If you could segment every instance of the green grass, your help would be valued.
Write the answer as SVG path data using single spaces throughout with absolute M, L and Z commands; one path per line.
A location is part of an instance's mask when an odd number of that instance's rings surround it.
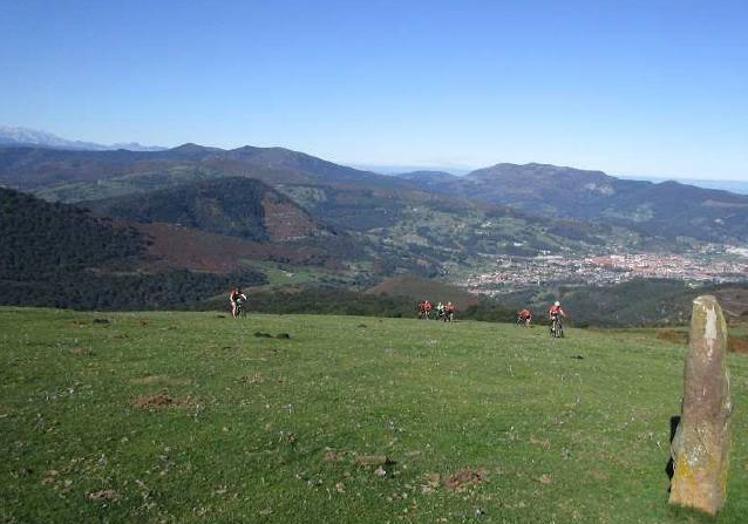
M 298 316 L 255 316 L 235 321 L 209 313 L 160 313 L 100 314 L 0 308 L 0 522 L 550 522 L 701 522 L 701 517 L 666 506 L 669 417 L 679 411 L 684 349 L 645 332 L 597 332 L 569 329 L 565 340 L 550 340 L 545 330 L 472 322 L 449 324 L 401 319 Z M 741 522 L 748 513 L 748 424 L 745 402 L 748 386 L 748 358 L 731 356 L 735 445 L 732 456 L 728 503 L 718 522 Z M 488 480 L 459 492 L 449 491 L 442 482 L 464 468 L 482 469 Z M 151 410 L 134 407 L 133 400 L 166 391 L 179 405 Z M 374 466 L 358 466 L 355 456 L 386 455 L 395 461 L 380 478 Z M 90 501 L 87 495 L 107 488 L 116 492 L 116 501 Z M 291 340 L 256 338 L 253 332 L 291 333 Z M 92 322 L 96 318 L 109 318 L 110 324 Z M 339 460 L 325 460 L 331 449 Z
M 294 266 L 266 261 L 257 261 L 243 260 L 243 266 L 260 271 L 267 277 L 268 284 L 261 286 L 256 286 L 255 289 L 266 289 L 283 288 L 291 286 L 308 285 L 317 284 L 326 277 L 335 276 L 332 272 L 320 268 L 310 267 Z

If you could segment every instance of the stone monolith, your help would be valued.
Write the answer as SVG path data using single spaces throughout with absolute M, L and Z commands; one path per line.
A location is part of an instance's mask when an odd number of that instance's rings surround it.
M 727 362 L 727 328 L 720 306 L 714 296 L 706 295 L 694 299 L 688 352 L 686 356 L 681 420 L 672 442 L 671 450 L 674 472 L 671 482 L 670 503 L 696 509 L 714 515 L 723 507 L 726 498 L 730 443 L 729 421 L 732 409 Z

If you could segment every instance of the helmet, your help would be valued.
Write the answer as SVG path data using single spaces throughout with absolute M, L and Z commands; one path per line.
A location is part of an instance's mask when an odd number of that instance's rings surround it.
M 561 305 L 560 301 L 555 301 L 554 306 L 559 307 Z

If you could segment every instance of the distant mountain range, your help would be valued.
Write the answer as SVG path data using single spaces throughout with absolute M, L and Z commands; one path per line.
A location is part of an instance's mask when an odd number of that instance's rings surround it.
M 89 142 L 65 139 L 45 131 L 31 129 L 23 127 L 0 125 L 0 146 L 36 146 L 60 149 L 87 150 L 97 151 L 123 149 L 134 151 L 156 151 L 165 149 L 165 148 L 154 146 L 144 146 L 136 142 L 124 143 L 118 143 L 110 145 L 105 145 Z
M 488 206 L 496 211 L 505 208 L 552 223 L 563 220 L 628 230 L 637 241 L 646 238 L 675 242 L 685 239 L 714 242 L 748 242 L 748 196 L 672 182 L 656 183 L 615 178 L 604 173 L 543 164 L 499 164 L 458 177 L 444 172 L 423 171 L 387 176 L 343 166 L 299 152 L 281 148 L 262 148 L 247 146 L 231 150 L 186 144 L 172 149 L 151 152 L 62 150 L 34 147 L 0 147 L 0 184 L 35 193 L 47 199 L 71 202 L 88 201 L 156 190 L 181 184 L 232 176 L 258 179 L 280 191 L 323 221 L 339 228 L 365 231 L 373 228 L 394 227 L 414 208 L 440 207 L 464 215 L 468 210 Z M 424 242 L 415 235 L 413 243 Z
M 495 266 L 497 257 L 551 254 L 583 256 L 612 250 L 682 250 L 712 242 L 744 245 L 748 240 L 748 196 L 672 182 L 656 183 L 615 178 L 604 173 L 542 164 L 499 164 L 460 176 L 440 171 L 416 171 L 393 176 L 350 168 L 289 149 L 246 146 L 230 150 L 190 144 L 158 151 L 90 150 L 7 144 L 0 148 L 0 184 L 4 201 L 0 214 L 7 268 L 0 267 L 0 282 L 11 303 L 45 304 L 58 281 L 67 286 L 67 305 L 86 307 L 163 307 L 170 300 L 163 290 L 171 288 L 184 295 L 184 303 L 196 303 L 234 281 L 275 286 L 297 283 L 367 289 L 391 277 L 409 274 L 427 278 L 473 274 Z M 60 274 L 53 259 L 43 258 L 48 274 L 39 286 L 23 269 L 51 244 L 75 263 Z M 76 283 L 87 280 L 85 296 L 77 294 Z M 108 255 L 97 262 L 99 254 L 96 246 Z M 33 246 L 26 246 L 24 238 L 34 238 Z

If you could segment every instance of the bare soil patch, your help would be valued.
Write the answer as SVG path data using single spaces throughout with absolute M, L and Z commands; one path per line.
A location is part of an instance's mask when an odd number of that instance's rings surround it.
M 463 492 L 473 487 L 484 483 L 488 481 L 486 469 L 480 468 L 476 469 L 470 468 L 465 468 L 458 471 L 444 480 L 444 485 L 447 490 L 458 493 Z
M 341 451 L 329 450 L 324 453 L 324 461 L 330 463 L 338 462 L 342 461 L 345 457 L 345 452 Z
M 733 337 L 728 337 L 728 351 L 738 353 L 744 354 L 748 354 L 748 340 L 743 338 Z
M 181 377 L 171 377 L 167 375 L 147 375 L 143 377 L 130 379 L 131 384 L 146 385 L 163 385 L 172 386 L 189 385 L 192 381 L 189 379 Z
M 140 409 L 151 410 L 157 410 L 175 407 L 188 407 L 194 404 L 194 400 L 190 396 L 181 399 L 175 398 L 165 392 L 164 392 L 153 395 L 136 397 L 132 402 L 133 407 Z
M 657 334 L 657 339 L 675 344 L 679 344 L 680 345 L 688 343 L 688 337 L 687 333 L 683 332 L 679 332 L 671 329 L 659 330 Z

